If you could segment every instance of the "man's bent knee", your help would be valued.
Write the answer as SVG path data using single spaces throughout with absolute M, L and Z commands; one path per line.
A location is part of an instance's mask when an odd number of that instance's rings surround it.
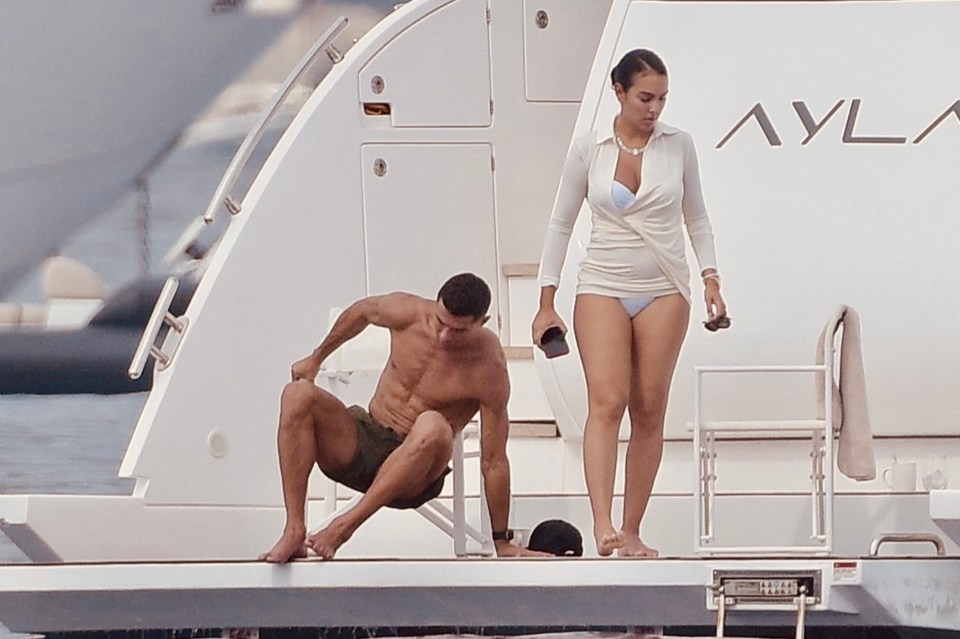
M 309 381 L 301 379 L 296 381 L 289 382 L 285 385 L 281 394 L 281 404 L 285 406 L 302 406 L 309 405 L 316 397 L 317 391 L 317 387 Z
M 415 431 L 426 437 L 440 439 L 450 439 L 452 442 L 453 435 L 452 428 L 448 420 L 440 413 L 436 411 L 426 411 L 417 417 L 411 430 L 411 434 Z
M 344 407 L 336 396 L 306 380 L 297 380 L 286 384 L 281 395 L 281 408 L 290 411 L 313 411 L 317 409 L 324 412 Z
M 417 418 L 407 438 L 411 444 L 415 444 L 418 448 L 435 450 L 438 455 L 444 455 L 448 458 L 452 454 L 453 432 L 451 425 L 441 413 L 434 411 L 426 411 Z

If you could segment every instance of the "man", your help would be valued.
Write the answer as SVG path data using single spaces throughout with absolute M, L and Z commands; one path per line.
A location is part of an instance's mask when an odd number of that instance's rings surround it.
M 402 292 L 367 298 L 350 305 L 339 317 L 322 343 L 308 356 L 292 365 L 292 381 L 284 388 L 281 399 L 278 445 L 287 522 L 280 540 L 259 559 L 278 564 L 307 555 L 308 547 L 325 559 L 331 559 L 362 523 L 384 506 L 413 509 L 440 494 L 452 452 L 453 438 L 479 410 L 481 421 L 481 463 L 497 556 L 544 555 L 511 544 L 506 535 L 509 510 L 510 472 L 506 451 L 509 387 L 505 358 L 497 336 L 482 326 L 489 318 L 490 290 L 484 281 L 470 272 L 453 276 L 441 287 L 436 302 Z M 370 324 L 390 329 L 391 352 L 367 411 L 358 406 L 346 407 L 332 394 L 313 385 L 324 359 Z M 354 508 L 334 519 L 326 528 L 307 537 L 304 516 L 308 479 L 314 463 L 330 478 L 364 493 Z

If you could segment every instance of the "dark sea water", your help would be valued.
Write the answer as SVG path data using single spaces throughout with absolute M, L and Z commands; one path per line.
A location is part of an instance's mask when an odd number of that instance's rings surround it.
M 147 395 L 143 393 L 121 395 L 0 396 L 0 494 L 70 494 L 130 494 L 134 483 L 133 479 L 121 479 L 117 475 L 122 458 Z

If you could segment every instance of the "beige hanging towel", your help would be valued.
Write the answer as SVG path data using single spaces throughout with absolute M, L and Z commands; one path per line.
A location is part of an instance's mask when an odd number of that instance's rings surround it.
M 839 432 L 837 451 L 837 464 L 840 471 L 846 476 L 858 481 L 867 481 L 876 478 L 876 464 L 868 406 L 862 352 L 860 322 L 858 313 L 851 307 L 842 305 L 826 324 L 819 338 L 815 362 L 819 365 L 824 363 L 824 345 L 826 339 L 835 339 L 837 331 L 842 328 L 839 352 L 839 386 L 833 381 L 833 407 L 834 429 Z M 823 375 L 818 374 L 818 417 L 824 417 Z

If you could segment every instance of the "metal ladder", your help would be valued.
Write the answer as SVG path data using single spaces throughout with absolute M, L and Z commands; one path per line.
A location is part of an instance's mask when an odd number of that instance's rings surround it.
M 752 610 L 765 607 L 780 609 L 787 607 L 796 610 L 795 627 L 795 639 L 804 639 L 807 608 L 820 602 L 821 579 L 818 570 L 805 571 L 781 573 L 773 572 L 745 572 L 741 573 L 721 571 L 715 574 L 714 583 L 707 585 L 708 605 L 711 598 L 715 599 L 717 611 L 716 624 L 716 637 L 724 637 L 728 611 L 742 604 L 749 604 Z

